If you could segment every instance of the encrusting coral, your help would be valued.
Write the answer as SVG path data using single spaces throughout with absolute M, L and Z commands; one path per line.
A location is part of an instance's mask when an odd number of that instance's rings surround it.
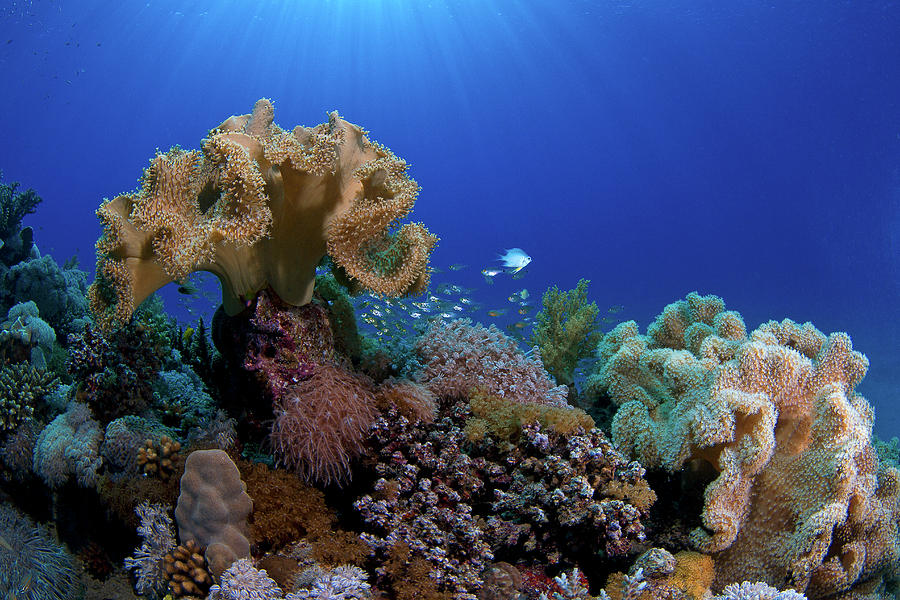
M 770 321 L 748 336 L 740 314 L 725 311 L 721 298 L 691 294 L 686 300 L 669 305 L 642 337 L 634 322 L 624 323 L 608 334 L 599 346 L 600 368 L 588 385 L 620 405 L 612 424 L 615 442 L 646 466 L 676 471 L 691 462 L 709 464 L 719 475 L 706 487 L 702 527 L 695 530 L 691 539 L 698 549 L 712 554 L 716 561 L 716 589 L 732 581 L 754 579 L 780 585 L 786 583 L 814 599 L 829 597 L 861 583 L 877 582 L 900 561 L 900 475 L 894 467 L 880 465 L 871 442 L 873 408 L 853 390 L 867 371 L 868 359 L 853 350 L 847 334 L 824 335 L 811 325 Z
M 299 306 L 311 301 L 315 279 L 315 267 L 327 253 L 337 265 L 345 282 L 391 296 L 423 292 L 428 282 L 428 258 L 437 238 L 416 222 L 393 229 L 396 222 L 410 213 L 420 187 L 407 175 L 407 164 L 381 145 L 368 140 L 363 130 L 331 113 L 329 122 L 312 128 L 299 126 L 289 133 L 273 123 L 274 110 L 270 100 L 259 100 L 249 115 L 231 117 L 209 133 L 200 150 L 173 149 L 152 159 L 138 191 L 104 202 L 97 212 L 105 230 L 98 243 L 97 279 L 88 292 L 93 313 L 102 326 L 123 324 L 146 297 L 167 283 L 185 278 L 195 270 L 214 272 L 222 282 L 224 310 L 237 315 L 259 291 L 269 286 L 282 301 Z

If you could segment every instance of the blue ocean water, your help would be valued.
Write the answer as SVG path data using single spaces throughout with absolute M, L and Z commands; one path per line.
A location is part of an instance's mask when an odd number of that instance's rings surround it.
M 441 237 L 434 265 L 468 264 L 452 277 L 462 285 L 478 288 L 479 302 L 500 307 L 510 293 L 524 287 L 537 296 L 551 284 L 572 289 L 580 277 L 591 280 L 590 295 L 600 306 L 623 305 L 620 317 L 646 325 L 667 304 L 694 290 L 719 295 L 753 327 L 772 318 L 813 322 L 822 332 L 847 331 L 872 365 L 859 390 L 877 407 L 876 431 L 884 438 L 900 432 L 897 402 L 900 376 L 900 3 L 711 1 L 629 2 L 450 0 L 213 1 L 7 1 L 0 11 L 0 113 L 3 125 L 0 165 L 6 179 L 34 188 L 45 201 L 25 222 L 35 228 L 38 247 L 61 262 L 74 254 L 89 271 L 100 227 L 93 213 L 102 199 L 132 189 L 155 149 L 196 148 L 207 131 L 231 115 L 248 113 L 258 98 L 272 98 L 277 122 L 286 128 L 321 123 L 333 109 L 407 160 L 422 191 L 413 216 Z M 488 287 L 479 272 L 508 247 L 521 247 L 534 258 L 522 280 L 499 277 Z

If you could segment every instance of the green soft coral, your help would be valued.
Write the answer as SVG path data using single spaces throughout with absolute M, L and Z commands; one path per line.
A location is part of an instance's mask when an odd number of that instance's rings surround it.
M 580 279 L 575 290 L 562 292 L 555 285 L 546 291 L 542 299 L 543 308 L 536 316 L 537 322 L 530 340 L 531 344 L 539 347 L 542 360 L 546 369 L 561 384 L 570 385 L 574 384 L 574 370 L 579 360 L 590 356 L 599 340 L 601 333 L 596 325 L 599 312 L 596 303 L 587 303 L 587 288 L 589 280 Z

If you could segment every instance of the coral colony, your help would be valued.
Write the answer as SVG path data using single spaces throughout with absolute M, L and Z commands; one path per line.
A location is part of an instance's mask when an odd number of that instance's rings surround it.
M 0 183 L 0 265 L 2 313 L 0 328 L 0 596 L 17 600 L 103 598 L 495 600 L 682 599 L 871 599 L 895 597 L 900 569 L 900 482 L 895 447 L 872 439 L 873 409 L 855 390 L 869 366 L 844 333 L 822 334 L 812 324 L 770 320 L 753 331 L 719 297 L 693 293 L 667 306 L 643 334 L 632 320 L 603 333 L 597 305 L 587 301 L 587 280 L 571 291 L 547 290 L 526 339 L 459 317 L 469 298 L 442 306 L 440 296 L 405 300 L 428 291 L 434 236 L 420 223 L 405 223 L 419 192 L 403 161 L 334 112 L 327 123 L 285 131 L 274 124 L 272 102 L 259 100 L 249 115 L 232 117 L 210 132 L 197 151 L 174 148 L 151 159 L 136 191 L 102 202 L 96 278 L 88 288 L 85 272 L 41 255 L 22 219 L 41 202 L 35 192 Z M 200 320 L 184 330 L 163 312 L 155 291 L 196 271 L 211 271 L 221 282 L 223 300 L 211 323 Z M 524 290 L 509 298 L 521 316 L 529 311 Z

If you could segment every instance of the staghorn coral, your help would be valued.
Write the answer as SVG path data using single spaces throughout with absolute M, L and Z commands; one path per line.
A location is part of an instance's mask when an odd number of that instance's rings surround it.
M 717 590 L 728 582 L 750 578 L 773 583 L 787 583 L 813 598 L 824 598 L 870 580 L 877 581 L 900 560 L 900 535 L 897 524 L 900 513 L 900 474 L 893 468 L 879 464 L 870 440 L 873 415 L 870 405 L 854 391 L 869 365 L 865 357 L 854 350 L 847 334 L 824 335 L 809 324 L 799 325 L 789 320 L 765 323 L 748 337 L 739 314 L 725 311 L 722 299 L 692 294 L 684 301 L 669 305 L 642 337 L 633 322 L 620 325 L 597 346 L 602 365 L 590 384 L 620 405 L 613 423 L 614 440 L 644 464 L 675 471 L 692 461 L 709 464 L 719 475 L 706 487 L 702 529 L 695 530 L 691 539 L 698 548 L 715 554 Z
M 297 472 L 307 481 L 344 483 L 350 476 L 350 460 L 361 452 L 367 429 L 375 417 L 375 403 L 370 382 L 363 377 L 332 365 L 319 365 L 311 377 L 298 383 L 287 393 L 276 399 L 274 407 L 275 417 L 270 436 L 273 452 L 280 463 Z
M 175 511 L 175 515 L 179 530 L 179 537 L 184 543 L 192 539 L 206 548 L 205 555 L 211 574 L 218 576 L 237 559 L 250 556 L 250 546 L 247 537 L 247 518 L 252 510 L 252 501 L 246 492 L 246 486 L 241 479 L 239 470 L 223 450 L 197 450 L 188 455 L 181 480 L 181 491 Z
M 574 370 L 579 360 L 590 356 L 601 336 L 596 322 L 599 312 L 596 303 L 587 304 L 587 290 L 588 280 L 581 279 L 574 290 L 562 292 L 555 286 L 545 292 L 542 299 L 542 310 L 537 313 L 535 326 L 529 343 L 540 348 L 541 359 L 547 370 L 561 384 L 574 385 Z
M 200 151 L 175 148 L 152 159 L 142 178 L 140 190 L 104 202 L 97 212 L 105 230 L 98 243 L 97 279 L 88 292 L 97 322 L 106 327 L 124 323 L 144 298 L 167 283 L 186 278 L 192 271 L 205 270 L 214 273 L 222 283 L 224 307 L 229 314 L 238 314 L 259 291 L 269 286 L 281 300 L 299 307 L 312 299 L 316 266 L 327 252 L 348 281 L 390 296 L 422 292 L 428 284 L 427 258 L 437 240 L 419 223 L 408 223 L 395 230 L 393 225 L 411 212 L 419 187 L 406 173 L 406 163 L 382 146 L 367 139 L 363 130 L 330 113 L 329 122 L 312 128 L 298 127 L 288 133 L 273 123 L 274 110 L 270 100 L 259 100 L 249 115 L 232 117 L 210 132 Z
M 569 390 L 564 386 L 554 387 L 541 362 L 539 353 L 526 357 L 519 349 L 517 343 L 493 326 L 486 328 L 474 324 L 468 319 L 459 319 L 448 323 L 438 320 L 433 322 L 427 331 L 417 342 L 416 351 L 424 365 L 416 378 L 439 397 L 466 398 L 475 387 L 493 395 L 521 402 L 564 405 Z
M 67 550 L 55 540 L 46 527 L 35 525 L 30 518 L 4 503 L 0 508 L 0 559 L 0 597 L 11 600 L 75 600 L 81 597 L 82 587 L 79 582 L 73 559 Z

